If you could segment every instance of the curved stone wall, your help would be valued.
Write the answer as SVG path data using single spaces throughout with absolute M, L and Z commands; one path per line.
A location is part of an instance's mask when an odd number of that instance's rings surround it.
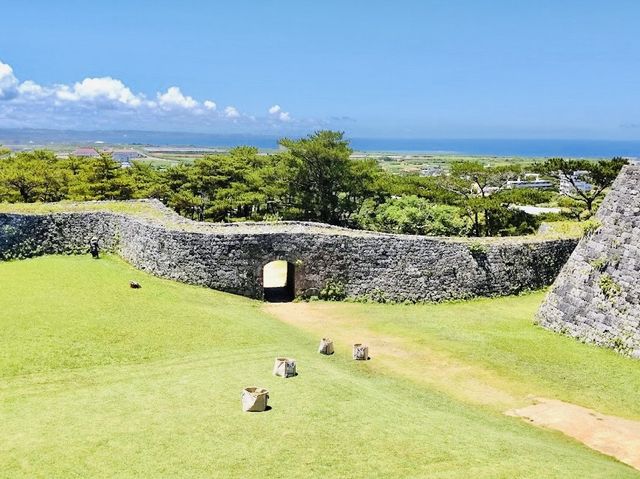
M 538 313 L 538 320 L 541 325 L 555 331 L 570 335 L 583 341 L 613 348 L 621 352 L 640 358 L 640 166 L 626 166 L 621 172 L 595 216 L 601 225 L 594 233 L 582 239 L 558 277 Z
M 295 265 L 295 294 L 307 297 L 317 295 L 330 279 L 342 282 L 349 297 L 371 297 L 399 301 L 431 301 L 511 294 L 546 286 L 552 282 L 575 246 L 577 239 L 545 240 L 530 237 L 477 240 L 382 234 L 300 222 L 220 224 L 198 223 L 181 218 L 158 203 L 146 201 L 158 207 L 159 220 L 105 211 L 37 214 L 0 214 L 0 259 L 23 258 L 41 254 L 64 253 L 87 253 L 89 238 L 99 236 L 102 248 L 116 252 L 135 266 L 158 276 L 256 298 L 263 297 L 262 269 L 265 264 L 276 259 L 287 260 Z

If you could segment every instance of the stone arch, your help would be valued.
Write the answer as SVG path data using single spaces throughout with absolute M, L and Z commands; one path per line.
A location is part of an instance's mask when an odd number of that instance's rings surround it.
M 263 290 L 263 298 L 269 302 L 290 302 L 296 297 L 296 268 L 295 263 L 281 259 L 275 259 L 262 265 L 261 272 L 261 282 Z

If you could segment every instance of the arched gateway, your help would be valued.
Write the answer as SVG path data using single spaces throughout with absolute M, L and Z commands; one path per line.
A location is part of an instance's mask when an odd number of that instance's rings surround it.
M 264 294 L 264 300 L 271 302 L 291 302 L 295 297 L 295 264 L 282 260 L 275 260 L 264 265 L 262 278 Z

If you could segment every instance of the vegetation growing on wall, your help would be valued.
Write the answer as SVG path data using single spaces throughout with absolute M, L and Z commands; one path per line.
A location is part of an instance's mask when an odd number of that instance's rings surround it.
M 620 285 L 607 273 L 605 273 L 600 276 L 598 283 L 601 291 L 607 298 L 611 299 L 620 294 L 621 290 Z

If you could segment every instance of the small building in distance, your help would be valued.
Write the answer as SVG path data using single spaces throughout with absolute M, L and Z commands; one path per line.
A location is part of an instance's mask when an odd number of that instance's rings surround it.
M 420 175 L 424 177 L 429 177 L 440 176 L 446 173 L 445 172 L 443 168 L 443 167 L 435 165 L 430 165 L 423 167 L 421 170 Z
M 506 188 L 511 189 L 523 188 L 542 189 L 550 189 L 554 187 L 554 185 L 551 181 L 547 180 L 541 179 L 539 174 L 531 174 L 525 174 L 523 178 L 519 178 L 516 180 L 511 180 L 507 181 Z
M 579 170 L 575 171 L 571 174 L 571 180 L 567 179 L 560 175 L 560 193 L 564 195 L 569 195 L 575 192 L 575 187 L 579 190 L 585 192 L 590 192 L 594 186 L 583 179 L 588 176 L 589 172 L 585 170 Z
M 135 150 L 127 149 L 122 150 L 113 150 L 111 153 L 113 159 L 121 163 L 126 164 L 124 163 L 130 164 L 133 159 L 141 158 L 143 155 L 139 152 Z
M 90 157 L 95 158 L 100 156 L 96 149 L 92 148 L 78 148 L 74 151 L 69 155 L 73 156 L 80 157 Z

